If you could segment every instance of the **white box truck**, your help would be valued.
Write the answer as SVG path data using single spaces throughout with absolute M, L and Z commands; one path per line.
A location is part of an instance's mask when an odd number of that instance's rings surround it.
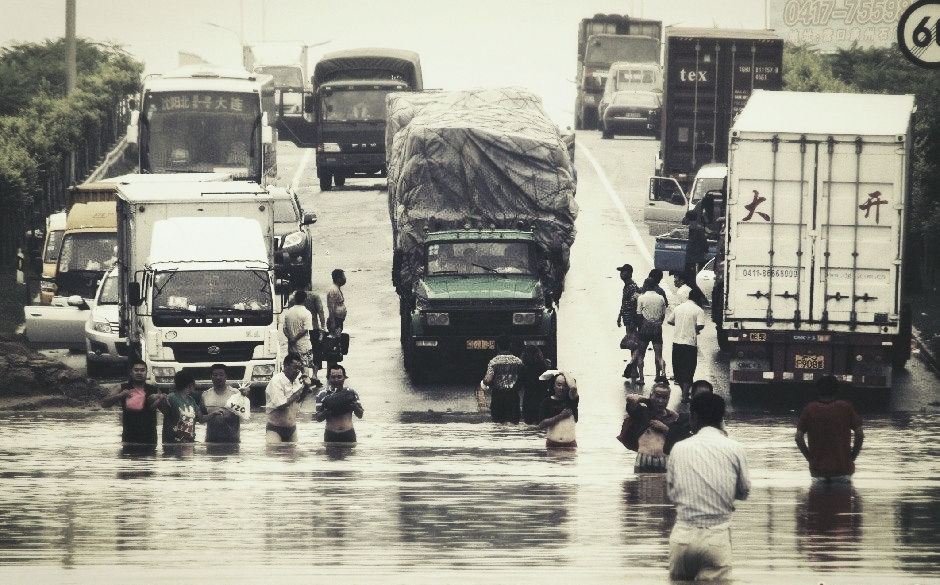
M 281 358 L 277 323 L 281 308 L 279 290 L 275 291 L 274 258 L 272 251 L 273 217 L 273 196 L 251 181 L 224 183 L 119 184 L 117 201 L 122 335 L 126 332 L 130 346 L 148 363 L 150 381 L 163 388 L 172 387 L 174 374 L 183 369 L 193 372 L 199 385 L 210 385 L 210 366 L 215 363 L 226 364 L 231 382 L 251 385 L 257 395 L 276 372 Z
M 914 96 L 777 92 L 757 90 L 734 123 L 729 136 L 729 173 L 726 215 L 726 252 L 723 327 L 731 344 L 730 379 L 733 391 L 776 383 L 812 382 L 823 374 L 832 374 L 856 389 L 886 390 L 891 388 L 893 368 L 903 367 L 910 354 L 910 317 L 903 292 L 903 253 L 907 231 Z

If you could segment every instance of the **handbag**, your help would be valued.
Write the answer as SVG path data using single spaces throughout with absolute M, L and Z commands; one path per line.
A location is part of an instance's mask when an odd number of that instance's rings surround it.
M 637 333 L 632 331 L 628 331 L 623 337 L 620 343 L 620 349 L 634 350 L 639 346 Z
M 628 449 L 632 451 L 638 451 L 639 446 L 638 442 L 640 437 L 646 432 L 650 425 L 650 421 L 647 408 L 641 406 L 640 408 L 634 410 L 634 415 L 625 417 L 623 421 L 620 433 L 616 438 Z

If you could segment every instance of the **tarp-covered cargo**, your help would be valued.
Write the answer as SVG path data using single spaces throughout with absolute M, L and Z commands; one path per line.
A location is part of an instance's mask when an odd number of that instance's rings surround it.
M 313 78 L 314 85 L 318 87 L 325 82 L 339 80 L 392 78 L 385 75 L 395 75 L 394 79 L 406 82 L 414 91 L 422 91 L 423 85 L 419 55 L 412 51 L 382 48 L 362 48 L 334 52 L 324 55 L 316 65 Z
M 395 260 L 392 279 L 401 294 L 409 294 L 424 262 L 422 246 L 426 232 L 473 227 L 478 228 L 531 229 L 540 249 L 540 279 L 547 292 L 558 299 L 569 264 L 569 250 L 574 241 L 577 210 L 570 158 L 554 123 L 548 118 L 536 96 L 524 90 L 510 89 L 439 93 L 439 105 L 408 102 L 400 97 L 390 99 L 389 124 L 401 124 L 402 117 L 392 115 L 411 106 L 419 111 L 393 134 L 393 152 L 389 160 L 389 189 L 391 218 L 395 235 Z

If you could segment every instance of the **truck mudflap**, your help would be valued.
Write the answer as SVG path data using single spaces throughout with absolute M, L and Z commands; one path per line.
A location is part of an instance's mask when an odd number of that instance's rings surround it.
M 729 380 L 732 385 L 768 385 L 772 383 L 813 383 L 820 377 L 829 373 L 854 388 L 890 389 L 892 381 L 894 344 L 891 336 L 878 334 L 831 332 L 759 331 L 754 330 L 738 331 L 728 331 L 732 357 L 729 362 Z

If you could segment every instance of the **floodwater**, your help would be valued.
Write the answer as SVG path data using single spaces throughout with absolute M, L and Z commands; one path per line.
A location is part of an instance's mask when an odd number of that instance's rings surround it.
M 582 409 L 577 452 L 546 453 L 543 437 L 533 427 L 493 425 L 479 412 L 407 412 L 380 403 L 371 408 L 357 425 L 359 444 L 327 448 L 321 441 L 322 425 L 307 420 L 299 425 L 299 444 L 271 448 L 264 446 L 264 415 L 258 412 L 242 430 L 243 443 L 233 448 L 203 444 L 142 455 L 122 454 L 117 411 L 0 414 L 0 583 L 120 583 L 132 574 L 146 582 L 304 582 L 330 575 L 377 583 L 452 582 L 667 582 L 667 539 L 675 518 L 661 475 L 632 473 L 632 456 L 614 438 L 620 413 L 586 403 Z M 793 443 L 793 413 L 767 414 L 755 409 L 736 409 L 726 422 L 731 435 L 746 445 L 754 490 L 733 516 L 734 583 L 934 583 L 940 562 L 940 420 L 935 413 L 865 414 L 866 441 L 852 487 L 816 490 Z

